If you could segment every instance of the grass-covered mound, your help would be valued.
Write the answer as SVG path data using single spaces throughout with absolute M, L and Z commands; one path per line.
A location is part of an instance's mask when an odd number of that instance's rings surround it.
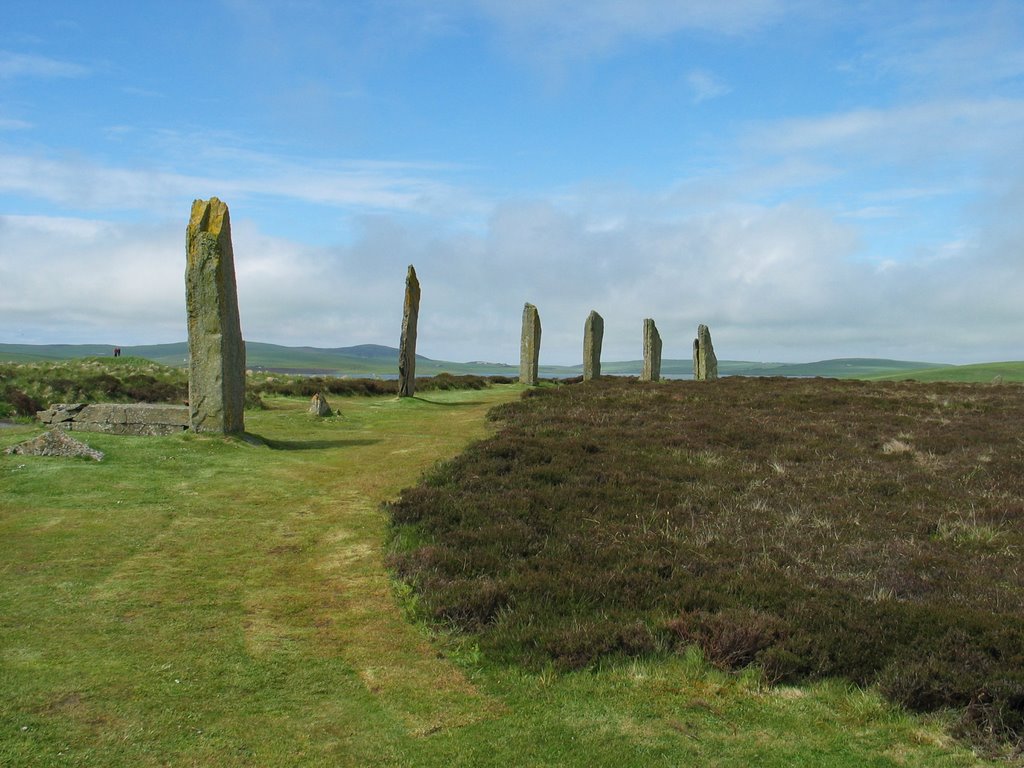
M 698 643 L 708 657 L 725 668 L 761 665 L 772 680 L 793 680 L 840 676 L 861 684 L 877 684 L 888 696 L 916 710 L 961 707 L 964 727 L 976 740 L 987 735 L 1016 742 L 1024 732 L 1024 464 L 1024 392 L 1016 386 L 730 378 L 712 383 L 682 382 L 650 385 L 622 379 L 540 390 L 495 412 L 501 431 L 438 470 L 393 505 L 393 568 L 414 586 L 420 611 L 435 621 L 476 634 L 482 651 L 494 660 L 572 668 L 587 666 L 607 655 L 665 653 Z
M 71 360 L 0 364 L 0 418 L 15 416 L 31 416 L 53 403 L 104 402 L 185 403 L 188 398 L 188 371 L 135 357 L 105 358 L 94 357 Z M 318 392 L 336 396 L 398 394 L 398 382 L 394 380 L 340 378 L 336 377 L 257 373 L 247 376 L 246 407 L 262 407 L 262 395 L 302 396 L 309 397 Z M 514 380 L 507 377 L 487 377 L 441 373 L 433 377 L 417 379 L 417 391 L 478 390 L 496 383 L 509 383 Z
M 186 402 L 188 394 L 188 375 L 186 370 L 171 367 L 140 358 L 122 357 L 118 358 L 87 358 L 54 362 L 12 363 L 0 365 L 0 416 L 31 416 L 52 403 L 93 402 L 132 402 L 175 403 Z

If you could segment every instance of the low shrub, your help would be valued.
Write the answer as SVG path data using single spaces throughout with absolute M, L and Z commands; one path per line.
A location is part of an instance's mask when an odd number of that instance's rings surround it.
M 343 378 L 328 376 L 306 376 L 275 374 L 251 381 L 250 386 L 257 394 L 303 397 L 311 397 L 318 392 L 338 396 L 367 396 L 398 395 L 399 381 L 365 378 Z M 415 379 L 417 392 L 448 390 L 480 389 L 495 384 L 510 383 L 514 380 L 503 376 L 489 377 L 441 373 L 435 376 Z
M 788 634 L 788 625 L 778 617 L 747 608 L 734 608 L 712 613 L 705 611 L 684 612 L 681 616 L 668 622 L 666 626 L 675 634 L 682 646 L 699 645 L 708 661 L 723 669 L 739 669 L 754 663 L 763 651 L 776 645 Z
M 188 398 L 188 371 L 181 368 L 173 368 L 137 358 L 87 358 L 79 360 L 0 366 L 0 393 L 11 392 L 11 396 L 2 398 L 10 412 L 30 416 L 54 402 L 126 402 L 185 403 Z M 394 380 L 362 379 L 281 374 L 261 375 L 247 378 L 245 408 L 250 409 L 266 408 L 261 396 L 273 395 L 309 398 L 318 392 L 334 396 L 365 396 L 398 395 L 398 382 Z M 509 383 L 514 380 L 506 377 L 459 376 L 443 373 L 436 376 L 417 379 L 417 389 L 422 392 L 458 389 L 479 389 L 498 383 Z
M 23 416 L 34 416 L 37 411 L 43 410 L 44 406 L 40 402 L 30 395 L 23 391 L 13 386 L 8 386 L 0 398 L 5 403 L 8 414 Z
M 1024 574 L 1017 559 L 1024 546 L 1024 449 L 1019 438 L 1024 403 L 1019 386 L 728 378 L 714 382 L 644 383 L 611 379 L 537 390 L 492 412 L 500 430 L 436 472 L 389 507 L 396 540 L 418 542 L 390 554 L 390 565 L 416 589 L 423 615 L 470 630 L 488 658 L 537 668 L 587 666 L 611 655 L 698 644 L 711 661 L 729 670 L 758 664 L 769 679 L 792 681 L 839 676 L 860 684 L 876 684 L 887 696 L 913 710 L 961 709 L 964 731 L 1012 741 L 1024 732 Z
M 188 395 L 187 371 L 136 358 L 85 358 L 80 360 L 0 366 L 0 389 L 6 381 L 33 401 L 38 411 L 54 403 L 95 402 L 134 402 L 177 403 L 186 402 Z

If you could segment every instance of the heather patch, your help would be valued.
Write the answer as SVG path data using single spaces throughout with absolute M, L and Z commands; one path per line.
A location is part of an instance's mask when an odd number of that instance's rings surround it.
M 1024 401 L 1019 386 L 732 378 L 713 382 L 644 383 L 606 379 L 579 386 L 541 389 L 494 412 L 501 431 L 441 468 L 390 507 L 397 542 L 390 560 L 397 574 L 416 588 L 418 610 L 438 623 L 474 634 L 485 657 L 534 667 L 587 667 L 608 656 L 663 654 L 698 644 L 707 658 L 728 669 L 757 665 L 775 682 L 840 677 L 861 685 L 876 684 L 893 699 L 917 711 L 959 707 L 968 736 L 1016 741 L 1024 731 L 1024 587 L 1019 562 L 1024 536 L 1024 443 L 1020 438 Z

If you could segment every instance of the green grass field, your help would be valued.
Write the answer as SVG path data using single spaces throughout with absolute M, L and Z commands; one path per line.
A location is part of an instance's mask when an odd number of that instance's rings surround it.
M 1024 382 L 1024 362 L 1005 362 L 987 363 L 912 370 L 901 373 L 861 377 L 876 380 L 912 380 L 924 382 L 948 382 L 989 383 L 997 381 L 1010 382 Z
M 191 435 L 147 438 L 77 434 L 108 455 L 104 462 L 0 455 L 0 766 L 451 766 L 568 765 L 591 766 L 963 766 L 983 764 L 944 735 L 944 716 L 921 719 L 903 715 L 873 694 L 830 682 L 802 688 L 767 688 L 754 673 L 726 674 L 711 669 L 696 652 L 670 658 L 609 662 L 591 670 L 566 673 L 493 664 L 470 642 L 433 634 L 405 618 L 412 596 L 399 590 L 384 569 L 385 516 L 380 507 L 436 464 L 487 433 L 486 410 L 518 396 L 519 388 L 508 386 L 476 391 L 430 393 L 418 399 L 352 398 L 332 402 L 344 415 L 317 421 L 304 412 L 304 398 L 267 398 L 270 410 L 246 412 L 247 429 L 265 444 Z M 0 448 L 39 433 L 37 426 L 0 429 Z

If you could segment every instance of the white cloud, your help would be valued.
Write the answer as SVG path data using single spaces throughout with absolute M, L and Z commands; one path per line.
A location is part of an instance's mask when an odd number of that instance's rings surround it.
M 865 40 L 865 50 L 850 69 L 855 72 L 865 70 L 909 84 L 917 91 L 930 94 L 965 95 L 991 90 L 1012 82 L 1024 73 L 1024 51 L 1019 43 L 1024 29 L 1024 10 L 1018 2 L 976 3 L 927 4 L 925 12 L 913 4 L 891 4 L 879 13 Z
M 665 340 L 666 357 L 686 357 L 697 323 L 709 323 L 723 358 L 807 360 L 843 356 L 885 356 L 953 361 L 994 359 L 1009 354 L 1004 329 L 1024 322 L 1024 308 L 1016 301 L 1024 266 L 1004 263 L 989 249 L 970 239 L 940 244 L 886 270 L 858 258 L 862 244 L 857 229 L 826 212 L 802 205 L 732 207 L 684 219 L 664 218 L 662 210 L 649 209 L 647 216 L 627 216 L 614 230 L 595 227 L 588 213 L 540 203 L 499 206 L 484 236 L 439 242 L 414 254 L 424 290 L 423 315 L 440 314 L 446 322 L 427 321 L 421 339 L 437 357 L 465 354 L 516 361 L 519 317 L 524 300 L 539 306 L 544 328 L 544 362 L 579 362 L 583 320 L 591 308 L 605 316 L 607 359 L 639 359 L 641 320 L 654 317 Z M 984 311 L 973 306 L 975 296 L 987 296 Z
M 479 213 L 480 205 L 469 194 L 439 179 L 448 169 L 443 166 L 392 162 L 310 163 L 253 153 L 207 151 L 213 159 L 206 163 L 213 172 L 200 175 L 152 169 L 109 166 L 79 157 L 59 158 L 0 153 L 0 192 L 14 193 L 63 205 L 75 210 L 142 210 L 161 215 L 176 215 L 185 201 L 214 194 L 230 201 L 246 197 L 263 196 L 354 210 L 361 209 L 430 213 L 441 211 Z
M 179 340 L 184 327 L 183 290 L 183 229 L 164 225 L 125 225 L 83 219 L 34 216 L 2 216 L 0 222 L 0 306 L 4 307 L 4 326 L 9 338 L 28 341 L 43 338 L 72 342 L 127 343 Z
M 582 3 L 571 0 L 521 0 L 511 3 L 501 0 L 472 0 L 476 5 L 516 39 L 533 38 L 536 46 L 556 55 L 581 56 L 606 53 L 626 41 L 664 38 L 684 30 L 702 30 L 731 35 L 743 33 L 777 19 L 783 12 L 783 3 L 776 0 L 734 0 L 730 2 L 715 0 L 592 0 Z
M 72 78 L 83 77 L 89 74 L 89 70 L 84 66 L 74 63 L 32 54 L 23 54 L 6 51 L 0 51 L 0 79 L 9 79 L 21 77 L 54 78 Z
M 0 156 L 0 191 L 48 201 L 76 209 L 130 210 L 145 209 L 157 212 L 165 212 L 169 202 L 189 195 L 191 191 L 210 189 L 214 181 L 180 174 L 104 166 L 79 156 L 59 160 L 26 155 L 6 154 Z
M 606 318 L 606 359 L 639 359 L 642 319 L 654 317 L 665 340 L 665 357 L 686 358 L 697 323 L 709 323 L 722 358 L 804 360 L 842 356 L 884 356 L 951 361 L 1011 358 L 1016 341 L 1006 329 L 1024 326 L 1024 305 L 1020 304 L 1022 226 L 1005 221 L 982 238 L 963 236 L 897 262 L 879 265 L 858 259 L 862 244 L 855 224 L 808 205 L 737 206 L 681 217 L 664 200 L 623 200 L 615 226 L 606 226 L 605 201 L 593 208 L 584 194 L 565 204 L 529 201 L 499 204 L 480 232 L 445 233 L 385 214 L 362 217 L 353 243 L 319 248 L 265 233 L 253 220 L 235 215 L 232 224 L 243 332 L 249 340 L 320 346 L 397 342 L 406 264 L 415 263 L 423 288 L 419 351 L 435 358 L 517 361 L 521 307 L 526 300 L 539 306 L 544 329 L 542 363 L 572 363 L 581 360 L 582 326 L 587 313 L 594 308 Z M 64 218 L 0 217 L 0 301 L 9 338 L 130 344 L 184 339 L 184 222 L 144 225 Z M 1021 201 L 1020 189 L 1010 189 L 1003 204 L 1008 211 Z
M 32 128 L 33 124 L 24 120 L 9 118 L 0 118 L 0 131 L 5 130 L 24 130 Z
M 881 158 L 919 158 L 924 155 L 937 156 L 956 153 L 984 151 L 1006 145 L 1008 141 L 1016 141 L 1024 125 L 1024 99 L 992 98 L 972 100 L 936 101 L 898 106 L 889 109 L 863 108 L 826 116 L 787 119 L 763 123 L 751 129 L 750 142 L 755 146 L 781 153 L 789 153 L 839 149 L 874 155 Z
M 693 100 L 696 104 L 728 94 L 732 90 L 730 86 L 714 74 L 706 70 L 696 69 L 687 73 L 686 81 L 693 95 Z

